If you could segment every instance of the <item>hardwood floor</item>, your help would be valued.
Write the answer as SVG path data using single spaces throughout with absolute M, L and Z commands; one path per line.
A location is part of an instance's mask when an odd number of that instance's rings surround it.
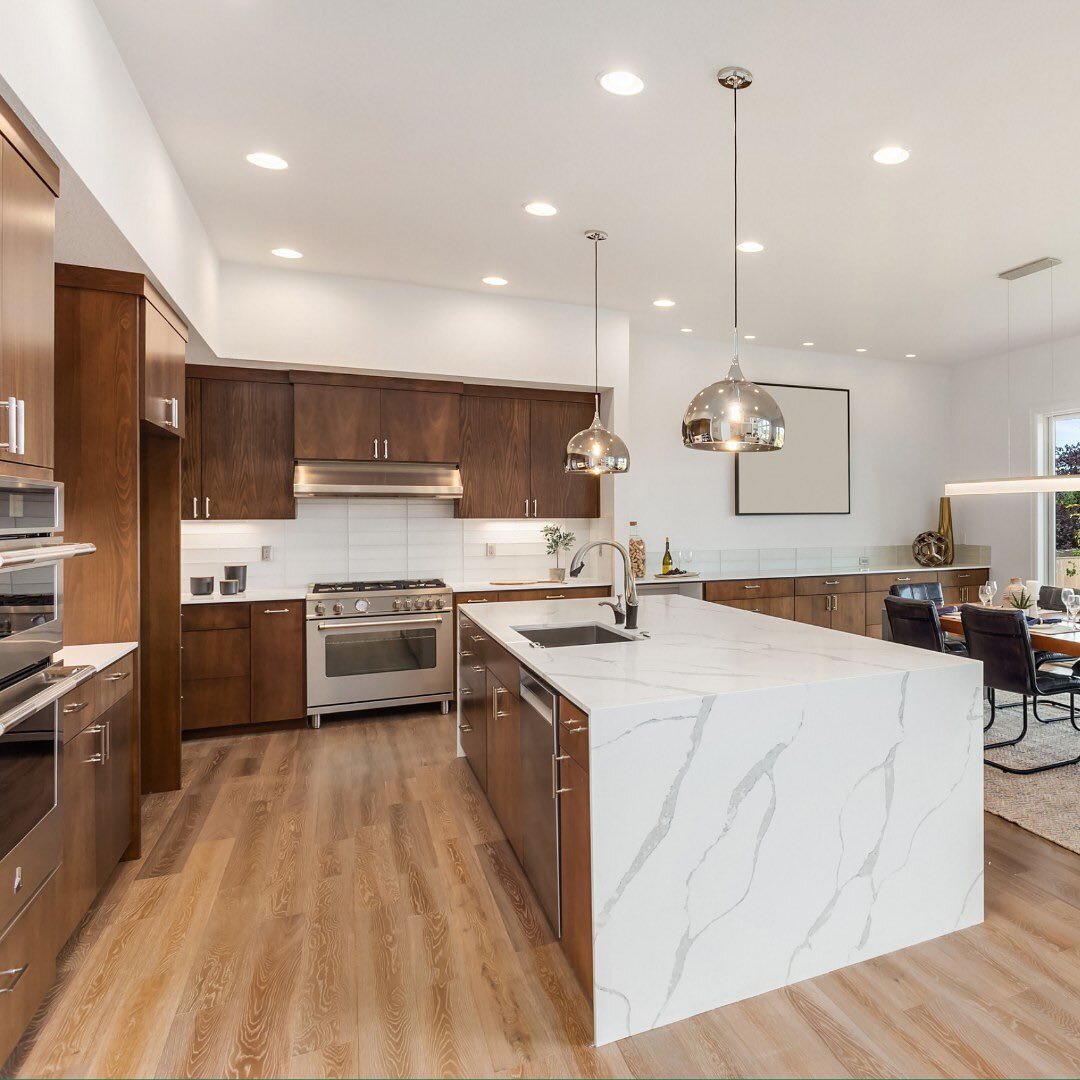
M 145 802 L 143 859 L 121 866 L 61 960 L 58 982 L 8 1065 L 17 1076 L 1075 1076 L 1080 1074 L 1080 858 L 997 818 L 987 817 L 987 921 L 981 926 L 602 1048 L 591 1047 L 587 1004 L 467 766 L 453 756 L 451 723 L 434 710 L 359 721 L 329 722 L 322 728 L 185 743 L 182 790 L 150 796 Z

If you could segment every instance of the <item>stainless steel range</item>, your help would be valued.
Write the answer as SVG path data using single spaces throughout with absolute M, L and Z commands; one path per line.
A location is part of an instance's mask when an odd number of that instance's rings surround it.
M 441 579 L 323 583 L 310 585 L 306 602 L 307 713 L 312 727 L 319 727 L 322 715 L 390 706 L 440 702 L 446 714 L 453 696 L 453 641 L 452 592 Z

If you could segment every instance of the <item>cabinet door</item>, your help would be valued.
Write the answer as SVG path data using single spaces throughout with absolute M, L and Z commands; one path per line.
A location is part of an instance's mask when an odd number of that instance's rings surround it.
M 251 675 L 252 693 L 251 720 L 255 723 L 302 718 L 306 711 L 306 691 L 304 677 L 304 611 L 302 602 L 270 602 L 251 604 Z
M 199 508 L 201 515 L 212 519 L 290 519 L 295 517 L 295 500 L 293 496 L 293 430 L 292 389 L 289 384 L 203 379 L 200 390 L 202 499 Z
M 131 840 L 132 834 L 132 783 L 133 693 L 118 701 L 99 718 L 98 725 L 103 728 L 104 759 L 96 774 L 96 787 L 94 805 L 96 869 L 96 892 L 103 886 L 118 864 Z
M 143 323 L 143 354 L 142 419 L 167 433 L 183 437 L 185 433 L 185 408 L 184 403 L 186 342 L 161 313 L 149 301 L 143 300 L 139 306 Z
M 963 586 L 945 585 L 942 588 L 942 594 L 943 603 L 947 605 L 959 605 L 964 602 L 963 595 Z
M 342 386 L 297 383 L 293 389 L 295 428 L 295 459 L 300 460 L 341 460 L 364 461 L 382 457 L 380 422 L 380 390 Z
M 831 594 L 824 595 L 802 596 L 795 597 L 794 615 L 796 621 L 828 628 L 832 627 Z
M 201 402 L 201 391 L 202 381 L 198 379 L 185 379 L 184 413 L 185 434 L 181 448 L 181 519 L 186 520 L 195 520 L 203 517 Z
M 379 446 L 380 456 L 385 452 L 387 460 L 405 462 L 459 463 L 460 457 L 460 394 L 417 391 L 382 390 L 381 394 Z
M 571 437 L 591 424 L 594 412 L 592 405 L 572 402 L 534 400 L 529 402 L 530 414 L 530 497 L 535 503 L 533 516 L 543 518 L 595 518 L 600 514 L 599 478 L 586 475 L 572 475 L 565 472 L 566 445 Z
M 53 468 L 54 419 L 53 406 L 54 286 L 53 253 L 55 197 L 16 151 L 0 138 L 0 245 L 3 251 L 0 266 L 0 400 L 14 397 L 23 403 L 23 446 L 0 450 L 0 458 L 47 468 Z M 0 441 L 8 441 L 7 409 L 0 412 Z
M 866 632 L 866 619 L 865 594 L 859 593 L 842 593 L 834 595 L 832 618 L 832 629 L 865 636 Z
M 97 721 L 63 745 L 61 795 L 63 834 L 62 860 L 59 875 L 59 913 L 60 929 L 56 939 L 62 943 L 68 939 L 95 898 L 98 890 L 96 794 L 98 786 L 97 777 L 103 767 L 105 742 L 104 727 Z
M 521 859 L 523 844 L 520 803 L 520 705 L 518 697 L 505 688 L 489 671 L 487 677 L 487 692 L 485 704 L 488 722 L 487 745 L 488 799 L 515 853 Z
M 459 695 L 460 709 L 459 730 L 461 747 L 481 787 L 486 791 L 488 784 L 487 759 L 487 709 L 488 695 L 480 689 L 484 679 L 479 679 L 480 686 L 468 687 L 472 692 Z M 463 688 L 468 684 L 462 684 Z
M 593 984 L 590 825 L 589 804 L 589 775 L 571 756 L 560 763 L 560 877 L 562 933 L 561 945 L 587 996 L 591 999 Z
M 457 515 L 464 518 L 520 518 L 531 516 L 529 477 L 529 402 L 521 399 L 473 396 L 462 398 L 461 457 L 463 496 L 458 504 Z

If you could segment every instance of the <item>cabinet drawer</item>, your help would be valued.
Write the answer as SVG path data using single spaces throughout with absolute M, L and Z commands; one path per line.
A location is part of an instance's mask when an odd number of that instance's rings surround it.
M 587 773 L 589 768 L 589 746 L 588 717 L 586 713 L 568 699 L 559 697 L 559 745 L 560 753 L 569 754 Z
M 487 648 L 487 667 L 498 682 L 503 687 L 515 698 L 519 697 L 520 669 L 519 660 L 494 641 L 489 641 Z
M 463 688 L 467 687 L 471 693 L 466 696 L 484 696 L 487 668 L 476 656 L 467 656 L 460 659 L 458 671 L 459 679 L 459 685 Z
M 883 590 L 887 593 L 891 585 L 924 582 L 932 582 L 938 580 L 937 571 L 911 571 L 869 574 L 865 576 L 865 587 L 866 591 L 877 590 Z
M 27 905 L 0 940 L 0 993 L 0 1055 L 6 1060 L 55 978 L 57 943 L 56 939 L 57 917 L 57 879 L 55 873 Z
M 794 580 L 790 578 L 755 578 L 729 581 L 720 581 L 706 582 L 704 586 L 704 597 L 706 601 L 717 602 L 793 596 L 794 592 Z
M 187 604 L 182 607 L 182 626 L 184 631 L 193 631 L 240 628 L 247 628 L 250 623 L 250 605 L 245 602 L 215 604 Z
M 749 600 L 736 600 L 722 601 L 720 605 L 786 619 L 794 619 L 795 598 L 790 596 Z
M 99 714 L 107 710 L 114 704 L 133 690 L 135 653 L 131 653 L 122 658 L 99 673 L 94 678 L 97 710 Z
M 455 601 L 458 606 L 480 603 L 498 602 L 499 598 L 499 592 L 474 592 L 472 593 L 461 593 L 455 595 Z
M 250 631 L 245 629 L 184 632 L 182 636 L 182 677 L 184 681 L 242 676 L 247 677 L 250 671 Z
M 979 569 L 957 570 L 942 570 L 937 572 L 937 580 L 944 586 L 952 586 L 974 588 L 973 601 L 977 599 L 977 587 L 983 584 L 989 580 L 989 570 L 985 568 Z
M 251 723 L 250 703 L 251 693 L 249 677 L 205 679 L 182 683 L 182 726 L 184 731 L 240 725 Z
M 463 665 L 467 666 L 476 664 L 487 665 L 492 644 L 490 637 L 472 622 L 463 618 L 460 625 L 459 644 L 459 659 Z
M 62 742 L 65 743 L 85 729 L 96 717 L 100 711 L 98 698 L 99 676 L 94 675 L 63 697 L 60 702 L 60 720 L 62 732 Z
M 611 587 L 590 587 L 574 588 L 554 583 L 551 587 L 539 589 L 504 591 L 498 594 L 499 601 L 504 602 L 568 599 L 608 598 L 611 594 Z
M 795 594 L 801 596 L 814 596 L 830 594 L 863 592 L 867 586 L 865 576 L 855 575 L 824 575 L 795 579 Z

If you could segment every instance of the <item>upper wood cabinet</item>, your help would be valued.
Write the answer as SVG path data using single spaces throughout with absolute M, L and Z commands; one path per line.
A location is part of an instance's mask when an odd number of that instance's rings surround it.
M 461 465 L 464 494 L 458 505 L 459 518 L 586 518 L 600 516 L 599 478 L 566 474 L 564 469 L 566 445 L 572 435 L 589 426 L 593 415 L 593 405 L 571 400 L 467 395 L 462 398 Z
M 164 432 L 185 437 L 185 409 L 184 405 L 186 337 L 151 302 L 142 304 L 141 315 L 144 320 L 141 363 L 143 374 L 142 382 L 141 419 Z
M 293 388 L 289 383 L 209 378 L 187 379 L 185 410 L 188 430 L 181 461 L 181 514 L 187 520 L 283 519 L 295 517 L 295 500 L 293 496 Z
M 460 393 L 434 390 L 382 389 L 376 387 L 298 382 L 295 386 L 295 456 L 297 460 L 391 461 L 425 463 L 457 463 L 460 458 Z
M 0 115 L 0 338 L 0 459 L 52 469 L 54 461 L 53 360 L 54 344 L 54 294 L 53 277 L 55 206 L 55 192 L 5 135 L 9 134 L 5 106 Z

